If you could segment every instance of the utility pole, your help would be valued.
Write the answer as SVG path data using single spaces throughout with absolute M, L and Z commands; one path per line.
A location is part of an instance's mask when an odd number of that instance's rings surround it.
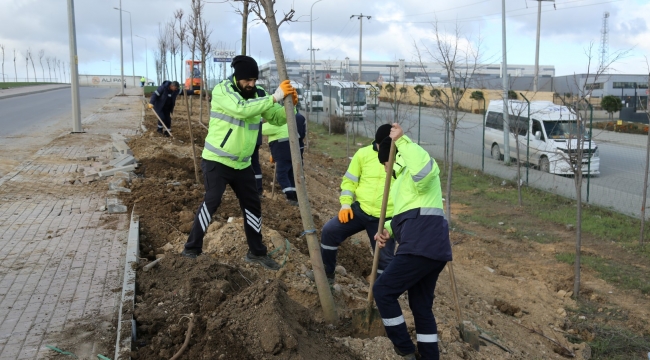
M 68 0 L 68 14 L 69 36 L 70 65 L 71 83 L 72 107 L 73 129 L 72 133 L 78 133 L 83 132 L 81 124 L 79 90 L 78 67 L 78 63 L 76 39 L 76 35 L 73 0 Z
M 248 31 L 247 25 L 249 12 L 249 4 L 248 0 L 243 0 L 242 21 L 242 35 L 241 37 L 242 41 L 241 55 L 247 55 L 246 48 L 247 33 Z
M 310 99 L 308 99 L 310 106 L 308 110 L 308 119 L 311 120 L 310 117 L 312 110 L 313 105 L 312 100 L 312 86 L 313 80 L 314 64 L 315 56 L 313 46 L 313 9 L 314 5 L 323 0 L 317 0 L 311 5 L 310 12 L 310 48 L 308 49 L 310 52 L 310 69 L 309 82 L 309 86 L 310 94 L 309 92 Z M 317 52 L 320 49 L 316 49 Z
M 510 162 L 510 148 L 509 144 L 510 136 L 508 100 L 508 82 L 507 61 L 506 38 L 506 19 L 505 0 L 502 0 L 502 72 L 503 102 L 504 108 L 503 107 L 504 130 L 504 163 L 509 166 Z
M 360 15 L 353 15 L 349 18 L 352 19 L 353 17 L 357 17 L 360 21 L 360 27 L 359 56 L 359 74 L 358 81 L 361 82 L 362 70 L 362 20 L 365 16 L 369 21 L 371 18 L 371 16 L 366 16 L 362 14 L 358 14 Z
M 120 23 L 120 49 L 121 71 L 121 81 L 120 85 L 121 91 L 121 95 L 125 95 L 124 90 L 124 67 L 123 48 L 123 44 L 122 23 L 122 13 L 121 0 L 120 1 L 119 5 Z
M 537 26 L 536 45 L 535 63 L 534 76 L 534 80 L 533 91 L 536 92 L 538 91 L 539 63 L 539 57 L 540 37 L 541 15 L 541 5 L 542 1 L 556 1 L 554 0 L 537 0 L 538 2 Z

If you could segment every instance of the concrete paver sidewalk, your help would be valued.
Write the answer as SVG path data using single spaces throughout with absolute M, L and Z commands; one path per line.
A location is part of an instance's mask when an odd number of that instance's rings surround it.
M 83 175 L 76 170 L 89 161 L 79 160 L 90 154 L 101 159 L 112 159 L 112 133 L 120 133 L 125 136 L 134 136 L 139 132 L 142 106 L 137 96 L 116 96 L 98 112 L 84 119 L 83 126 L 86 133 L 61 135 L 36 153 L 34 157 L 0 179 L 0 359 L 43 359 L 54 353 L 44 346 L 48 344 L 73 352 L 81 358 L 94 358 L 99 352 L 112 358 L 115 340 L 115 324 L 122 282 L 123 260 L 129 224 L 128 214 L 110 215 L 101 209 L 106 201 L 108 187 L 103 182 L 86 185 L 70 183 Z M 139 89 L 132 89 L 132 95 L 136 95 Z

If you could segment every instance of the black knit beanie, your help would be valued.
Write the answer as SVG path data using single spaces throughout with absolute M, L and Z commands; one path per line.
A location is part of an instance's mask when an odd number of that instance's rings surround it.
M 390 154 L 391 140 L 392 142 L 391 138 L 387 136 L 379 143 L 378 158 L 379 162 L 382 164 L 388 162 Z
M 377 129 L 375 136 L 375 143 L 380 144 L 385 138 L 389 136 L 392 126 L 389 124 L 384 124 L 380 126 Z
M 243 55 L 239 55 L 233 58 L 231 65 L 234 69 L 234 75 L 237 80 L 252 79 L 259 79 L 259 71 L 257 63 L 253 58 L 248 56 Z

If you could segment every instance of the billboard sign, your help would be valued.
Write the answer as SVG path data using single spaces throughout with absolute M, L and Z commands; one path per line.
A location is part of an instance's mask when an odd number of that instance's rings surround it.
M 232 50 L 215 50 L 214 53 L 214 62 L 231 62 L 232 60 L 236 55 L 236 51 Z

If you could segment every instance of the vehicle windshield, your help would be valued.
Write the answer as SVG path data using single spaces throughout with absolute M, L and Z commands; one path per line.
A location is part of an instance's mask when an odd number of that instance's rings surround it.
M 366 101 L 366 95 L 364 89 L 360 88 L 354 89 L 345 88 L 347 89 L 341 89 L 341 105 L 348 106 L 354 102 L 353 106 L 354 105 L 365 105 Z
M 583 139 L 588 139 L 589 137 L 588 133 L 585 132 L 585 128 L 581 125 L 579 130 L 578 127 L 577 121 L 573 120 L 574 121 L 544 121 L 544 127 L 549 139 L 560 139 L 577 138 L 579 134 Z
M 322 95 L 312 95 L 312 101 L 321 101 L 323 100 Z

